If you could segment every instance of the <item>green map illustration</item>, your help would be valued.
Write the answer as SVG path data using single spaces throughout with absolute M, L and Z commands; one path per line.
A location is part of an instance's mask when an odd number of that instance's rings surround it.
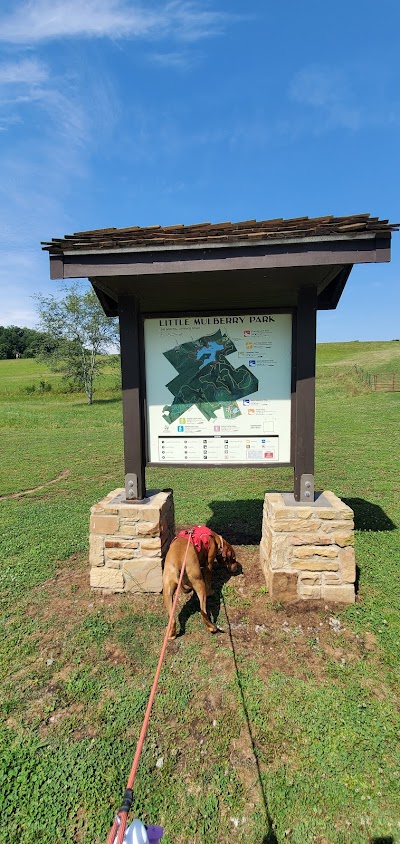
M 163 419 L 170 424 L 184 414 L 194 404 L 208 420 L 216 417 L 216 411 L 222 407 L 226 419 L 233 419 L 241 414 L 236 401 L 258 391 L 258 380 L 244 364 L 235 369 L 226 357 L 235 352 L 236 348 L 232 340 L 218 329 L 213 335 L 205 335 L 194 341 L 185 342 L 165 352 L 164 355 L 177 371 L 178 375 L 166 385 L 174 397 L 172 404 L 163 407 Z

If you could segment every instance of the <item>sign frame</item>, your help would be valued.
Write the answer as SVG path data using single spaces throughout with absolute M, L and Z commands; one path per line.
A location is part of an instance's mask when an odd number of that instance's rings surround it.
M 140 314 L 141 355 L 142 359 L 141 369 L 143 397 L 143 411 L 145 431 L 145 445 L 146 467 L 153 468 L 165 467 L 170 468 L 215 468 L 219 469 L 254 468 L 265 470 L 271 468 L 294 467 L 294 427 L 296 404 L 296 359 L 297 309 L 292 307 L 278 307 L 223 309 L 218 308 L 203 310 L 195 309 L 164 312 L 146 312 Z M 146 319 L 183 318 L 187 317 L 232 316 L 249 315 L 250 311 L 255 315 L 290 314 L 292 318 L 291 331 L 290 413 L 290 461 L 278 461 L 262 463 L 249 460 L 245 462 L 193 462 L 163 461 L 156 462 L 150 460 L 150 440 L 149 421 L 147 394 L 145 349 L 144 336 L 144 323 Z

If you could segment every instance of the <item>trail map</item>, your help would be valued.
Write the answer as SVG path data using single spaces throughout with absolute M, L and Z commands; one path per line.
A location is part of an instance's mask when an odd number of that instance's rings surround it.
M 163 408 L 163 419 L 171 425 L 194 404 L 207 420 L 216 418 L 216 411 L 222 408 L 226 419 L 232 419 L 242 414 L 236 401 L 258 391 L 258 380 L 244 364 L 235 369 L 226 357 L 238 350 L 230 337 L 219 329 L 214 334 L 202 336 L 194 341 L 186 342 L 164 352 L 164 357 L 177 369 L 178 375 L 166 385 L 174 397 L 173 402 Z
M 144 318 L 144 348 L 146 383 L 146 412 L 147 460 L 150 465 L 262 465 L 291 462 L 291 373 L 292 313 L 233 313 L 225 314 L 162 314 Z

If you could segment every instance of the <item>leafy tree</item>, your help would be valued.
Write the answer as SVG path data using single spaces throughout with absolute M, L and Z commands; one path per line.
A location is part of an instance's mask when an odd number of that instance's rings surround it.
M 96 296 L 93 291 L 82 292 L 78 285 L 63 289 L 66 295 L 61 300 L 53 296 L 45 297 L 41 295 L 35 296 L 40 319 L 40 327 L 46 334 L 47 342 L 42 349 L 42 355 L 55 370 L 63 372 L 66 378 L 76 383 L 85 391 L 88 403 L 92 405 L 94 378 L 106 362 L 98 356 L 107 352 L 118 343 L 117 321 L 106 317 Z
M 44 339 L 44 335 L 35 330 L 23 327 L 13 326 L 4 327 L 0 325 L 0 359 L 10 359 L 18 357 L 29 358 L 35 356 Z

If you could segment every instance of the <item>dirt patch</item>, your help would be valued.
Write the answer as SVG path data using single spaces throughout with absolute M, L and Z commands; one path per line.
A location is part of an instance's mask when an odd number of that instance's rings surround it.
M 238 547 L 238 555 L 243 567 L 243 574 L 230 578 L 223 589 L 223 580 L 216 571 L 213 581 L 214 595 L 209 601 L 210 613 L 220 628 L 217 638 L 221 649 L 234 649 L 240 657 L 258 658 L 263 677 L 276 669 L 294 676 L 309 677 L 311 672 L 320 680 L 325 677 L 327 657 L 341 664 L 359 659 L 374 648 L 373 636 L 367 633 L 363 639 L 346 628 L 335 615 L 334 608 L 302 602 L 285 605 L 277 604 L 269 600 L 258 558 L 258 548 Z M 101 595 L 89 590 L 89 569 L 86 555 L 75 555 L 62 565 L 55 576 L 33 590 L 31 603 L 27 608 L 27 614 L 36 617 L 40 616 L 42 630 L 40 655 L 45 656 L 51 643 L 54 651 L 59 643 L 59 635 L 55 636 L 55 630 L 64 637 L 67 631 L 86 618 L 102 609 L 111 608 L 114 622 L 133 608 L 139 614 L 151 612 L 165 616 L 161 595 Z M 189 631 L 168 646 L 168 654 L 177 654 L 184 637 L 201 644 L 203 657 L 213 659 L 215 655 L 215 644 L 203 626 L 193 597 L 182 596 L 179 601 L 178 612 L 191 601 L 190 615 L 198 615 L 196 623 L 191 623 Z M 105 655 L 110 664 L 121 665 L 126 661 L 126 653 L 114 642 L 105 642 Z
M 358 636 L 335 615 L 334 608 L 304 602 L 286 605 L 276 604 L 269 599 L 259 561 L 258 547 L 241 546 L 237 549 L 244 573 L 225 582 L 221 572 L 217 570 L 213 580 L 214 596 L 209 599 L 209 613 L 221 631 L 213 637 L 206 631 L 199 614 L 195 598 L 181 595 L 177 613 L 184 607 L 187 626 L 185 633 L 168 645 L 166 660 L 179 663 L 187 645 L 199 645 L 202 660 L 211 665 L 217 664 L 222 690 L 236 675 L 239 681 L 239 666 L 247 660 L 257 667 L 258 676 L 266 682 L 273 671 L 284 672 L 288 677 L 325 682 L 331 663 L 341 666 L 363 659 L 374 660 L 378 658 L 373 634 Z M 99 657 L 97 634 L 101 636 L 101 660 L 111 667 L 124 667 L 128 678 L 135 668 L 130 641 L 126 649 L 113 633 L 119 621 L 132 623 L 132 636 L 144 635 L 134 628 L 134 617 L 167 620 L 161 595 L 102 595 L 90 590 L 88 561 L 86 555 L 75 555 L 60 567 L 55 576 L 32 590 L 26 613 L 39 621 L 40 633 L 34 632 L 38 650 L 28 669 L 43 675 L 43 688 L 38 687 L 35 698 L 30 701 L 28 719 L 40 721 L 43 733 L 61 725 L 65 718 L 79 717 L 79 710 L 59 701 L 58 684 L 62 687 L 76 666 L 70 644 L 77 632 L 78 637 L 85 635 L 86 656 L 95 664 Z M 251 736 L 245 734 L 230 748 L 234 757 L 242 760 L 243 769 L 250 779 L 254 772 Z M 219 719 L 224 709 L 223 693 L 205 689 L 205 706 L 209 718 Z M 148 638 L 148 647 L 155 651 L 162 646 L 163 630 L 162 626 Z M 91 725 L 84 719 L 81 727 L 77 727 L 78 735 L 91 734 Z M 13 680 L 24 683 L 24 670 L 19 670 Z M 191 727 L 196 733 L 196 723 Z

